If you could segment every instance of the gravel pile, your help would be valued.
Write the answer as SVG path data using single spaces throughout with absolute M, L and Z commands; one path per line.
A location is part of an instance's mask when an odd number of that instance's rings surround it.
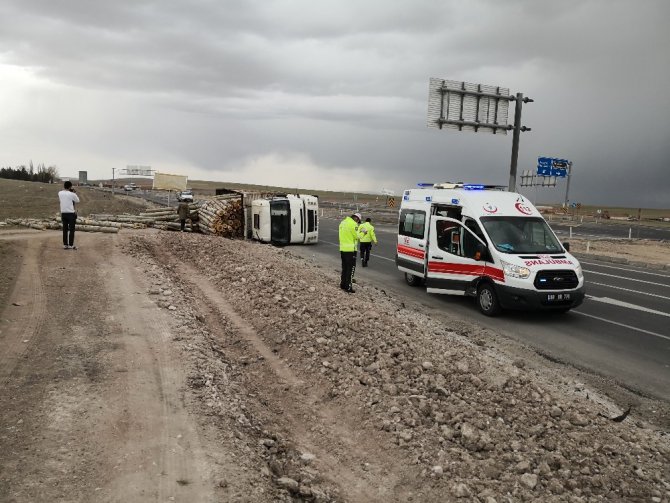
M 423 314 L 406 308 L 400 297 L 364 285 L 353 295 L 340 291 L 337 271 L 325 271 L 285 250 L 253 242 L 231 241 L 211 236 L 163 234 L 134 238 L 128 249 L 140 255 L 162 250 L 161 254 L 199 270 L 222 293 L 237 315 L 250 324 L 266 345 L 302 379 L 327 391 L 330 407 L 360 411 L 361 427 L 393 456 L 410 460 L 417 475 L 415 501 L 478 501 L 490 503 L 504 501 L 670 501 L 670 442 L 667 435 L 644 427 L 631 416 L 618 422 L 612 420 L 613 411 L 579 393 L 564 393 L 579 385 L 559 375 L 537 374 L 519 361 L 493 350 L 475 327 L 433 321 Z M 322 501 L 347 500 L 345 484 L 319 472 L 309 453 L 296 448 L 296 432 L 268 430 L 271 412 L 255 413 L 249 395 L 252 377 L 245 370 L 249 362 L 239 362 L 210 343 L 199 349 L 198 367 L 191 380 L 210 409 L 218 401 L 221 416 L 234 420 L 255 435 L 253 442 L 239 438 L 241 451 L 247 445 L 249 463 L 261 462 L 260 476 L 272 479 L 277 490 L 274 497 Z M 165 281 L 176 274 L 154 257 L 160 305 L 168 309 L 175 303 L 161 293 L 177 286 Z M 198 299 L 183 287 L 180 295 L 191 303 L 190 319 L 204 321 L 198 310 Z M 223 324 L 223 333 L 234 333 L 235 327 Z

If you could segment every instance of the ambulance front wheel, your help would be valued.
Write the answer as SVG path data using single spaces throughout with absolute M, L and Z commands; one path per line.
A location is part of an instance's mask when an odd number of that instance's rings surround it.
M 414 287 L 419 286 L 422 284 L 423 279 L 420 277 L 412 274 L 406 273 L 405 272 L 405 277 L 406 283 L 410 286 Z
M 489 283 L 485 283 L 479 286 L 477 294 L 477 302 L 479 309 L 484 315 L 491 316 L 495 316 L 501 312 L 501 310 L 494 287 Z

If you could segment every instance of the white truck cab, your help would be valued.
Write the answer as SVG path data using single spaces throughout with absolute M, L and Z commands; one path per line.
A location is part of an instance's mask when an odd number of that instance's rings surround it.
M 418 188 L 404 191 L 400 208 L 396 263 L 399 270 L 405 273 L 406 282 L 413 286 L 425 284 L 429 293 L 474 296 L 481 312 L 490 316 L 496 315 L 503 309 L 540 309 L 567 311 L 581 304 L 585 296 L 583 272 L 578 261 L 559 240 L 537 209 L 521 194 L 503 191 L 501 187 L 458 183 L 424 184 Z
M 318 240 L 318 196 L 299 194 L 287 194 L 285 195 L 255 199 L 251 200 L 251 212 L 252 220 L 250 228 L 251 237 L 262 242 L 269 242 L 281 246 L 291 244 L 316 244 Z

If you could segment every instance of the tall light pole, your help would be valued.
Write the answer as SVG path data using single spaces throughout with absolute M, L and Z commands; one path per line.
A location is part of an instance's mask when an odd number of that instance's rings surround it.
M 569 161 L 568 166 L 567 174 L 566 189 L 564 204 L 564 207 L 567 208 L 568 206 L 569 199 L 568 198 L 570 183 L 571 176 L 573 163 Z
M 516 192 L 516 179 L 518 155 L 520 136 L 520 132 L 530 131 L 531 129 L 521 125 L 522 104 L 526 103 L 535 101 L 529 98 L 524 98 L 522 93 L 517 93 L 515 97 L 510 97 L 510 100 L 515 100 L 515 114 L 513 130 L 513 138 L 511 159 L 510 168 L 510 176 L 509 180 L 508 191 L 512 192 Z

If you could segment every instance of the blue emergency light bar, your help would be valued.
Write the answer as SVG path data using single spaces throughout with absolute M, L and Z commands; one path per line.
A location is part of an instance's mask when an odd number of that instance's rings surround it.
M 482 184 L 464 184 L 463 187 L 463 189 L 468 190 L 483 190 L 487 188 L 488 187 Z
M 433 187 L 434 185 L 434 183 L 425 182 L 423 183 L 421 182 L 416 184 L 418 185 L 416 186 L 421 187 Z

